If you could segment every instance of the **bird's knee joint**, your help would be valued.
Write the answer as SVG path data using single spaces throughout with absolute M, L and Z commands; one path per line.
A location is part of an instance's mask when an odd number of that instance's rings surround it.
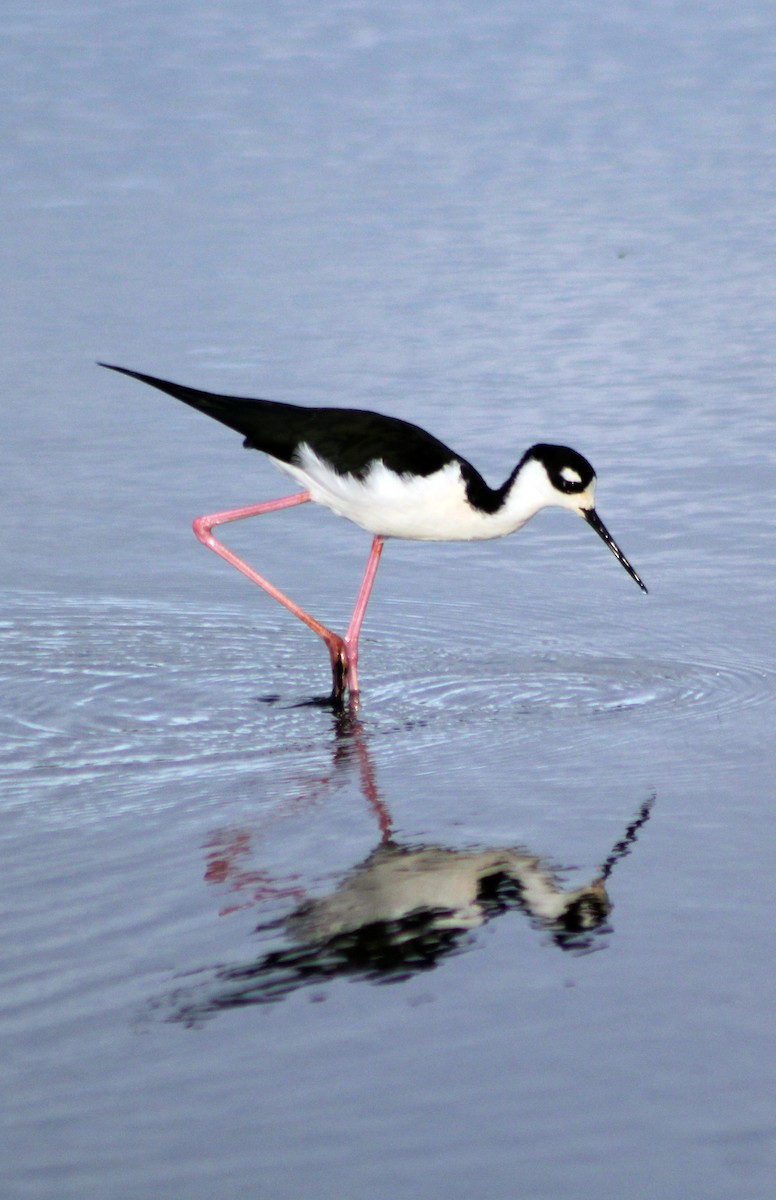
M 212 539 L 212 524 L 210 518 L 205 516 L 195 518 L 192 527 L 197 539 L 206 544 Z

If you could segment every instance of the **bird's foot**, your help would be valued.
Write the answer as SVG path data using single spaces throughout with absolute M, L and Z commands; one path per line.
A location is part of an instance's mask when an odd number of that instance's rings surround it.
M 333 708 L 338 711 L 342 711 L 346 706 L 346 695 L 348 699 L 348 705 L 353 711 L 358 704 L 358 682 L 355 658 L 352 658 L 345 640 L 335 635 L 329 647 L 332 671 L 332 689 L 329 700 Z

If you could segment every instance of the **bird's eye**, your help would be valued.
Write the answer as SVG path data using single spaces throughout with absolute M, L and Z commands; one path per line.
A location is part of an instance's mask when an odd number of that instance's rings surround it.
M 567 464 L 552 472 L 552 479 L 557 490 L 566 494 L 571 494 L 580 493 L 585 490 L 586 483 L 581 473 L 575 468 Z

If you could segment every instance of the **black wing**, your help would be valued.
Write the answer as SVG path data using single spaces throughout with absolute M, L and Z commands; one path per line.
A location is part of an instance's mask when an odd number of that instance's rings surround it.
M 243 435 L 245 446 L 262 451 L 283 462 L 294 464 L 300 446 L 305 444 L 339 473 L 363 477 L 376 460 L 399 474 L 429 475 L 455 460 L 476 475 L 473 468 L 440 441 L 419 427 L 400 419 L 368 411 L 337 408 L 310 408 L 274 401 L 213 394 L 106 363 L 98 364 L 137 379 L 175 397 Z

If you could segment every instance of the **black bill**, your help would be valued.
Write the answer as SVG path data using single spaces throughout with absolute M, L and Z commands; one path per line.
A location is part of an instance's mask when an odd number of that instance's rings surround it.
M 646 594 L 648 590 L 646 586 L 619 548 L 611 536 L 595 510 L 595 509 L 582 509 L 582 515 L 586 521 L 602 539 L 631 577 Z

